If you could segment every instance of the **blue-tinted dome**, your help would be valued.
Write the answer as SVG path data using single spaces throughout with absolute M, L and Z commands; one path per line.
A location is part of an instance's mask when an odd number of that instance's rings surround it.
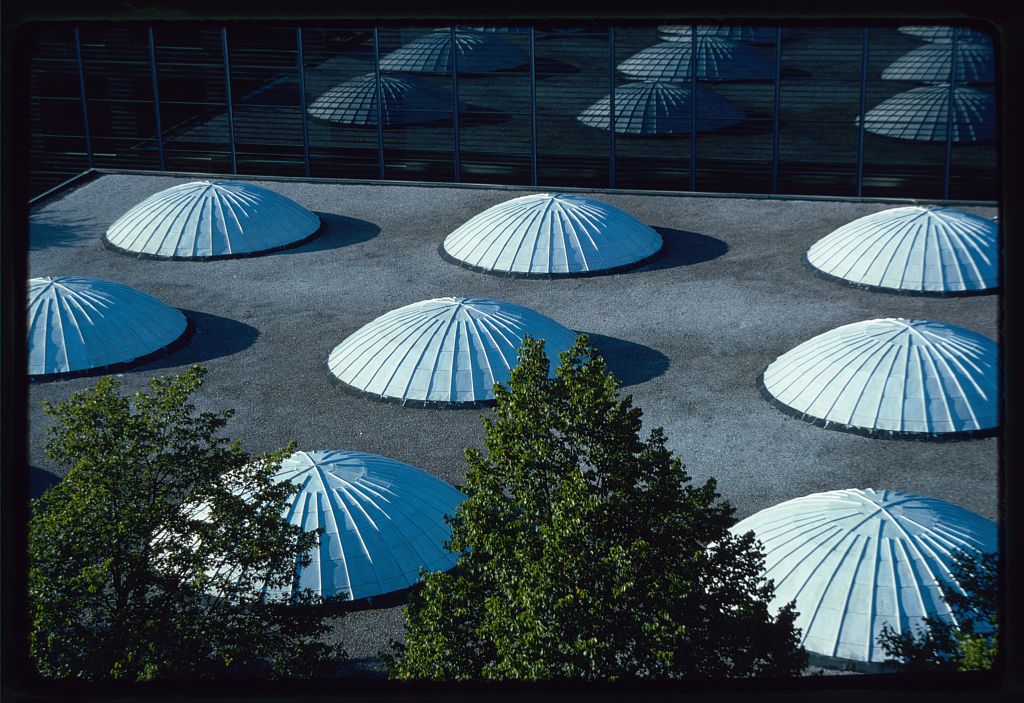
M 690 134 L 691 94 L 690 85 L 667 82 L 637 82 L 618 86 L 615 91 L 615 133 L 641 135 Z M 735 125 L 745 118 L 744 111 L 716 93 L 698 85 L 696 92 L 697 132 L 709 131 Z M 608 130 L 610 122 L 610 99 L 606 97 L 594 103 L 578 116 L 579 121 L 589 126 Z
M 455 41 L 458 72 L 483 73 L 522 66 L 528 62 L 528 57 L 516 47 L 494 33 L 457 31 Z M 443 30 L 428 33 L 383 57 L 380 62 L 380 70 L 394 72 L 445 73 L 451 72 L 451 31 Z
M 187 320 L 180 311 L 143 292 L 120 283 L 83 276 L 31 278 L 28 285 L 28 335 L 29 375 L 39 377 L 68 374 L 126 364 L 157 353 L 178 340 L 186 332 Z
M 696 79 L 707 81 L 752 80 L 769 79 L 774 76 L 773 61 L 765 54 L 741 43 L 713 36 L 702 36 L 698 34 L 696 45 L 697 55 Z M 656 44 L 641 51 L 619 64 L 618 70 L 630 77 L 650 81 L 666 81 L 685 82 L 690 80 L 691 43 L 671 41 Z
M 421 470 L 389 458 L 356 451 L 299 451 L 284 460 L 272 480 L 296 484 L 296 491 L 285 504 L 282 514 L 290 523 L 310 531 L 323 528 L 318 545 L 310 551 L 311 564 L 297 569 L 298 590 L 309 589 L 324 597 L 343 595 L 352 600 L 371 598 L 408 588 L 419 581 L 421 568 L 428 572 L 448 570 L 454 566 L 458 557 L 443 547 L 451 533 L 444 516 L 453 514 L 466 496 L 449 484 Z M 274 601 L 287 600 L 293 589 L 263 587 L 263 595 Z M 208 514 L 207 505 L 196 508 L 196 519 L 205 519 Z
M 802 631 L 802 644 L 809 652 L 863 662 L 883 662 L 887 657 L 877 641 L 885 623 L 899 633 L 925 628 L 925 616 L 956 624 L 955 617 L 942 598 L 942 588 L 961 594 L 964 589 L 953 579 L 951 550 L 994 552 L 998 551 L 996 524 L 962 508 L 932 498 L 888 491 L 849 489 L 812 494 L 770 507 L 736 524 L 730 531 L 738 536 L 752 530 L 765 549 L 764 577 L 774 581 L 775 595 L 769 606 L 775 611 L 794 599 L 799 613 L 794 625 Z
M 933 43 L 951 43 L 956 28 L 948 26 L 902 26 L 898 28 L 900 32 Z M 959 28 L 959 33 L 957 37 L 957 42 L 965 41 L 977 43 L 991 43 L 989 36 L 983 32 L 966 28 Z
M 941 142 L 946 140 L 949 109 L 949 88 L 947 84 L 912 89 L 891 97 L 870 110 L 865 114 L 865 130 L 885 136 L 907 140 Z M 966 86 L 956 85 L 953 90 L 952 141 L 957 142 L 970 142 L 995 139 L 995 101 L 992 91 Z M 859 124 L 859 118 L 855 118 L 855 124 Z
M 320 228 L 319 217 L 291 200 L 270 190 L 246 183 L 222 181 L 196 181 L 175 186 L 154 194 L 135 206 L 109 227 L 104 238 L 105 245 L 123 253 L 153 258 L 202 259 L 246 256 L 296 245 L 312 237 Z
M 618 208 L 594 199 L 576 195 L 554 194 L 538 194 L 520 197 L 496 205 L 477 215 L 448 235 L 443 244 L 443 252 L 455 261 L 489 272 L 538 276 L 582 274 L 616 269 L 648 259 L 662 248 L 662 238 L 656 231 Z
M 451 92 L 427 80 L 413 76 L 401 76 L 381 75 L 381 105 L 384 116 L 383 126 L 420 123 L 452 118 L 452 96 Z M 307 109 L 312 117 L 341 124 L 372 126 L 377 124 L 376 76 L 371 73 L 345 82 L 326 92 L 316 99 Z M 466 106 L 460 102 L 460 111 L 466 110 Z
M 995 342 L 970 330 L 939 322 L 890 318 L 864 321 L 841 326 L 810 339 L 775 359 L 762 376 L 762 392 L 783 410 L 815 424 L 851 432 L 895 438 L 940 439 L 949 434 L 960 436 L 993 434 L 999 424 L 998 395 L 998 348 Z
M 327 361 L 330 372 L 345 385 L 359 392 L 381 399 L 416 405 L 448 405 L 488 403 L 494 400 L 493 385 L 508 382 L 511 368 L 517 363 L 517 351 L 526 335 L 546 341 L 545 350 L 552 363 L 552 375 L 558 364 L 558 354 L 572 346 L 575 334 L 544 315 L 520 306 L 487 298 L 439 298 L 414 303 L 386 313 L 359 329 L 332 350 Z
M 915 49 L 894 62 L 882 72 L 882 79 L 929 82 L 933 83 L 947 83 L 950 79 L 950 69 L 953 53 L 951 44 L 929 44 Z M 995 60 L 993 47 L 989 44 L 962 42 L 958 41 L 956 49 L 956 83 L 992 83 L 995 79 Z
M 920 293 L 951 294 L 995 289 L 998 284 L 998 244 L 996 223 L 986 218 L 949 208 L 911 206 L 889 209 L 860 218 L 837 229 L 811 246 L 807 254 L 807 262 L 819 271 L 860 286 Z
M 770 45 L 775 43 L 776 35 L 776 28 L 769 26 L 705 25 L 697 25 L 697 36 L 711 36 L 736 41 L 741 41 L 757 45 Z M 664 41 L 689 41 L 691 37 L 691 27 L 687 25 L 660 25 L 657 30 L 662 33 Z

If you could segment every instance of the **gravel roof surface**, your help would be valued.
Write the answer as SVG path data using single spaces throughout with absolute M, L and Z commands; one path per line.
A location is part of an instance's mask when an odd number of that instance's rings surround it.
M 130 284 L 184 310 L 196 327 L 190 343 L 172 354 L 119 375 L 126 389 L 140 389 L 155 375 L 177 373 L 196 361 L 210 369 L 197 403 L 202 409 L 237 409 L 227 429 L 251 452 L 276 449 L 294 437 L 303 449 L 348 449 L 378 453 L 414 465 L 461 486 L 464 446 L 482 446 L 481 410 L 406 408 L 350 395 L 333 383 L 323 364 L 332 348 L 365 323 L 396 307 L 438 296 L 488 296 L 532 308 L 573 329 L 589 333 L 651 426 L 662 426 L 696 482 L 715 476 L 720 493 L 735 506 L 738 519 L 787 499 L 836 488 L 882 488 L 932 496 L 997 519 L 998 459 L 996 438 L 944 443 L 880 440 L 819 428 L 780 413 L 759 395 L 755 380 L 770 362 L 799 343 L 839 325 L 879 317 L 923 318 L 952 323 L 997 339 L 997 296 L 922 298 L 859 290 L 814 277 L 802 264 L 803 254 L 816 240 L 855 218 L 896 205 L 874 202 L 593 194 L 656 228 L 667 241 L 661 256 L 637 271 L 581 279 L 521 280 L 482 275 L 442 261 L 436 249 L 445 236 L 472 216 L 497 203 L 533 191 L 444 187 L 267 181 L 241 177 L 292 198 L 325 219 L 324 233 L 302 246 L 260 257 L 206 262 L 139 260 L 104 249 L 99 240 L 106 228 L 133 205 L 155 192 L 192 179 L 166 176 L 107 174 L 36 206 L 31 213 L 30 275 L 90 275 Z M 400 606 L 350 614 L 337 630 L 353 658 L 350 675 L 380 675 L 375 653 L 403 632 Z M 30 385 L 30 454 L 33 496 L 59 478 L 43 453 L 47 421 L 39 401 L 57 401 L 96 382 L 94 377 Z M 973 206 L 962 208 L 992 218 L 996 208 Z

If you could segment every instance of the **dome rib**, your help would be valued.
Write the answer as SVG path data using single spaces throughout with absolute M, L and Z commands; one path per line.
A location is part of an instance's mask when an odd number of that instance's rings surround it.
M 664 241 L 656 231 L 620 209 L 601 201 L 576 195 L 543 193 L 519 197 L 496 205 L 475 216 L 448 235 L 439 248 L 440 257 L 451 263 L 479 272 L 505 277 L 554 278 L 601 275 L 618 272 L 644 265 L 660 252 Z
M 174 260 L 211 260 L 255 256 L 302 245 L 318 235 L 322 229 L 319 217 L 291 200 L 267 189 L 245 183 L 224 181 L 196 181 L 172 187 L 151 196 L 132 208 L 109 227 L 102 240 L 106 248 L 138 258 Z
M 937 322 L 891 318 L 865 321 L 842 326 L 804 342 L 772 362 L 758 379 L 758 387 L 765 399 L 785 413 L 820 427 L 880 438 L 943 441 L 992 436 L 999 434 L 997 369 L 998 347 L 993 341 L 969 330 Z
M 941 596 L 942 588 L 964 591 L 952 576 L 952 550 L 991 552 L 998 550 L 995 524 L 958 506 L 922 496 L 869 489 L 850 489 L 818 493 L 784 502 L 754 514 L 729 529 L 736 536 L 752 531 L 765 550 L 764 577 L 773 580 L 776 594 L 768 606 L 774 611 L 794 599 L 799 615 L 794 625 L 802 630 L 802 645 L 813 654 L 878 664 L 887 660 L 876 639 L 886 623 L 899 633 L 923 626 L 925 616 L 956 624 L 956 618 Z
M 455 38 L 458 72 L 463 73 L 485 73 L 518 67 L 528 63 L 528 58 L 523 52 L 496 33 L 457 31 Z M 403 73 L 449 73 L 451 69 L 451 32 L 446 30 L 427 33 L 383 57 L 380 62 L 380 70 L 385 71 Z
M 567 350 L 575 340 L 575 334 L 543 315 L 523 307 L 487 298 L 439 298 L 415 303 L 388 312 L 360 328 L 333 349 L 327 358 L 327 371 L 344 389 L 357 395 L 413 407 L 477 407 L 494 404 L 493 385 L 507 382 L 511 368 L 517 363 L 517 350 L 526 334 L 546 341 L 546 352 L 552 362 L 552 375 L 557 365 L 558 353 Z
M 663 81 L 646 81 L 626 84 L 617 87 L 615 91 L 615 106 L 616 110 L 615 131 L 620 134 L 641 135 L 690 134 L 691 94 L 690 86 Z M 747 115 L 743 110 L 713 91 L 697 85 L 697 132 L 703 132 L 730 127 L 743 121 Z M 578 121 L 588 126 L 608 130 L 610 123 L 610 101 L 607 96 L 595 102 L 577 117 Z
M 383 118 L 382 126 L 387 127 L 395 125 L 424 123 L 452 118 L 452 93 L 425 79 L 414 76 L 402 76 L 380 75 Z M 329 90 L 316 99 L 306 110 L 313 118 L 336 124 L 375 126 L 377 122 L 376 77 L 372 72 L 345 82 Z M 460 101 L 459 106 L 460 113 L 468 107 Z
M 697 56 L 696 78 L 705 81 L 735 81 L 771 79 L 774 75 L 773 60 L 763 53 L 744 44 L 713 36 L 703 36 L 699 34 L 696 42 Z M 641 51 L 619 64 L 618 70 L 629 77 L 649 81 L 690 82 L 691 42 L 668 41 L 656 44 Z
M 881 74 L 882 79 L 941 83 L 947 83 L 950 79 L 950 71 L 952 52 L 952 44 L 929 44 L 913 50 L 889 65 Z M 970 42 L 957 42 L 955 83 L 992 83 L 995 79 L 995 63 L 992 45 Z
M 949 84 L 942 84 L 917 88 L 894 95 L 865 113 L 865 130 L 882 136 L 917 141 L 946 141 L 949 101 Z M 953 90 L 952 141 L 957 142 L 971 142 L 995 139 L 995 103 L 993 93 L 988 90 L 966 86 L 956 85 Z M 858 116 L 853 123 L 859 125 L 861 120 Z
M 54 380 L 110 372 L 136 366 L 168 353 L 184 345 L 191 334 L 191 326 L 185 315 L 148 294 L 120 283 L 83 276 L 32 278 L 28 283 L 27 317 L 28 323 L 28 372 L 31 380 Z

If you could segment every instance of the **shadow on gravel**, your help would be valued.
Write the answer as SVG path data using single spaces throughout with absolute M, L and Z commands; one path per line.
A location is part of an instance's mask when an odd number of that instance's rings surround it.
M 591 342 L 603 356 L 609 369 L 624 387 L 638 384 L 662 375 L 670 367 L 670 358 L 653 348 L 618 338 L 587 332 Z
M 29 479 L 29 494 L 31 498 L 38 498 L 47 490 L 61 481 L 60 477 L 50 471 L 30 465 L 29 470 L 30 474 Z
M 692 232 L 665 227 L 653 227 L 664 239 L 664 248 L 651 263 L 638 269 L 637 271 L 666 269 L 705 262 L 721 257 L 729 251 L 729 245 L 716 238 Z
M 206 362 L 212 359 L 233 355 L 248 348 L 256 341 L 260 334 L 257 328 L 233 319 L 186 309 L 181 309 L 193 327 L 192 336 L 184 347 L 170 354 L 138 367 L 137 371 L 151 371 Z
M 285 256 L 297 253 L 323 251 L 342 247 L 373 239 L 380 231 L 380 227 L 374 224 L 364 220 L 331 213 L 315 211 L 323 223 L 323 231 L 308 243 L 289 249 L 285 249 L 269 254 L 271 256 Z
M 98 220 L 90 219 L 75 220 L 67 217 L 59 217 L 55 215 L 45 213 L 29 217 L 29 251 L 37 251 L 48 248 L 69 247 L 78 245 L 89 240 L 93 240 L 97 246 L 105 229 Z M 49 275 L 61 275 L 56 273 Z

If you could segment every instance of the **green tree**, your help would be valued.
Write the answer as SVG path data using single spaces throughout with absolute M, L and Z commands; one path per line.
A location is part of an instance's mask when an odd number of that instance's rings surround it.
M 294 486 L 270 478 L 293 446 L 253 459 L 238 444 L 218 435 L 233 412 L 197 412 L 189 397 L 201 386 L 205 370 L 195 365 L 181 376 L 152 380 L 148 393 L 121 394 L 118 380 L 105 376 L 94 387 L 44 409 L 52 418 L 46 455 L 68 471 L 66 477 L 34 502 L 29 534 L 30 653 L 40 673 L 46 677 L 141 680 L 245 673 L 307 675 L 343 652 L 319 641 L 332 611 L 310 592 L 297 593 L 290 602 L 261 596 L 261 588 L 289 590 L 298 563 L 308 563 L 307 551 L 317 543 L 318 535 L 287 523 L 281 511 Z
M 731 536 L 734 508 L 719 499 L 713 479 L 695 487 L 679 460 L 666 447 L 666 438 L 660 427 L 641 440 L 641 410 L 618 394 L 619 385 L 586 337 L 581 334 L 551 379 L 542 341 L 525 340 L 507 386 L 496 385 L 495 419 L 484 419 L 486 453 L 467 448 L 466 499 L 452 519 L 451 549 L 460 555 L 451 572 L 426 574 L 421 588 L 412 593 L 405 611 L 407 639 L 386 656 L 390 676 L 399 679 L 475 680 L 486 679 L 611 679 L 798 674 L 807 660 L 794 627 L 793 603 L 773 617 L 767 606 L 774 588 L 762 579 L 763 555 L 751 534 Z
M 913 671 L 946 670 L 969 671 L 991 669 L 994 665 L 998 649 L 998 555 L 994 553 L 975 553 L 959 550 L 953 552 L 953 576 L 963 590 L 963 594 L 945 586 L 942 595 L 956 619 L 958 625 L 931 617 L 925 618 L 926 628 L 917 628 L 913 631 L 898 633 L 887 624 L 883 628 L 878 640 L 886 655 L 906 669 Z

